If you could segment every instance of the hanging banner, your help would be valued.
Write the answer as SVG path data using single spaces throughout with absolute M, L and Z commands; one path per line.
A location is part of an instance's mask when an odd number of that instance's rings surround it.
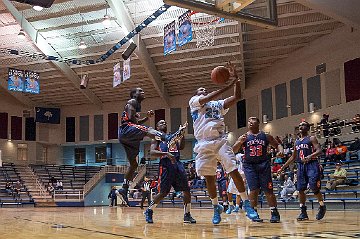
M 192 28 L 190 16 L 190 10 L 186 12 L 183 15 L 179 16 L 178 20 L 179 26 L 178 41 L 178 45 L 181 46 L 191 41 L 193 37 L 192 32 Z
M 23 92 L 24 90 L 24 73 L 22 70 L 12 69 L 14 68 L 9 68 L 8 73 L 8 90 L 13 91 Z
M 126 59 L 128 60 L 124 60 L 123 65 L 123 81 L 124 81 L 128 80 L 131 76 L 130 58 Z
M 176 44 L 175 27 L 175 19 L 174 21 L 170 23 L 164 27 L 164 55 L 166 55 L 170 53 L 171 52 L 176 50 Z
M 24 92 L 35 94 L 39 94 L 40 92 L 39 74 L 39 73 L 34 72 L 30 71 L 25 71 L 25 83 Z
M 113 71 L 114 76 L 113 79 L 113 86 L 114 88 L 118 86 L 120 83 L 121 85 L 122 79 L 121 68 L 120 63 L 118 63 L 114 66 Z

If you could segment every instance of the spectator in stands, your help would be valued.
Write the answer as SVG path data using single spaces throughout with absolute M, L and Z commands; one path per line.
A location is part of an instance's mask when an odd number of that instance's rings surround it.
M 47 189 L 52 196 L 54 191 L 55 190 L 52 184 L 49 183 L 47 186 Z
M 350 153 L 353 153 L 357 154 L 357 159 L 360 160 L 360 141 L 358 137 L 355 137 L 355 141 L 349 146 L 349 149 Z
M 20 181 L 17 181 L 14 187 L 14 194 L 15 192 L 14 196 L 15 198 L 15 196 L 20 197 L 20 193 L 21 189 L 22 186 Z
M 142 188 L 142 198 L 140 206 L 141 209 L 143 209 L 143 205 L 145 201 L 146 198 L 148 201 L 148 205 L 150 205 L 151 197 L 151 181 L 150 183 L 149 178 L 145 177 L 144 176 L 144 180 L 141 190 Z
M 323 114 L 323 116 L 320 122 L 321 127 L 322 125 L 323 131 L 323 135 L 324 137 L 328 137 L 329 135 L 329 115 L 327 114 Z
M 337 145 L 336 144 L 335 160 L 335 161 L 339 162 L 337 161 L 344 161 L 346 158 L 346 154 L 348 150 L 347 147 L 342 144 L 343 143 L 339 141 Z
M 325 165 L 328 161 L 330 162 L 334 162 L 335 160 L 336 152 L 336 148 L 334 143 L 332 143 L 328 145 L 326 151 L 325 156 L 324 163 Z
M 291 179 L 287 174 L 284 175 L 285 179 L 284 183 L 282 187 L 282 191 L 280 193 L 281 199 L 286 200 L 286 202 L 289 198 L 288 199 L 288 194 L 293 194 L 296 190 L 294 182 Z
M 111 190 L 108 195 L 108 199 L 110 199 L 110 203 L 109 207 L 117 206 L 117 203 L 116 186 L 112 186 Z
M 5 189 L 6 192 L 10 195 L 12 195 L 13 191 L 12 186 L 10 182 L 6 182 Z
M 273 167 L 272 165 L 272 170 L 273 178 L 277 178 L 278 175 L 277 174 L 280 169 L 281 169 L 281 165 L 277 163 L 274 163 Z
M 356 114 L 353 119 L 353 124 L 352 128 L 353 132 L 359 132 L 360 130 L 360 114 Z
M 57 180 L 52 176 L 50 180 L 50 182 L 54 188 L 56 186 Z
M 56 184 L 56 188 L 55 186 L 56 190 L 63 190 L 63 185 L 62 181 L 58 180 Z
M 343 163 L 340 162 L 336 163 L 336 167 L 334 173 L 335 174 L 330 175 L 331 180 L 328 181 L 326 185 L 326 189 L 329 190 L 333 190 L 339 185 L 345 184 L 346 180 L 347 171 L 343 168 L 342 169 L 342 164 Z

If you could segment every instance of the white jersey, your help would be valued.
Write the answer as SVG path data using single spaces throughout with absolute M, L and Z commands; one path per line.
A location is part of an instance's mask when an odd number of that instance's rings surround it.
M 194 135 L 197 140 L 210 140 L 215 139 L 225 134 L 225 129 L 224 116 L 228 111 L 228 109 L 224 109 L 224 100 L 212 101 L 200 106 L 199 100 L 201 96 L 193 96 L 189 102 L 190 109 L 193 120 Z
M 236 155 L 237 164 L 238 166 L 238 170 L 240 174 L 244 174 L 243 169 L 242 162 L 244 154 L 239 153 L 237 154 Z

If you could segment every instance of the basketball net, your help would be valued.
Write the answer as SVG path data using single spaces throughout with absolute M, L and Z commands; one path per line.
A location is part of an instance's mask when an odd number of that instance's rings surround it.
M 211 46 L 215 45 L 214 44 L 214 40 L 216 28 L 219 22 L 220 22 L 224 19 L 214 16 L 203 13 L 191 12 L 191 14 L 189 14 L 193 17 L 191 19 L 197 42 L 196 43 L 197 48 L 203 48 Z

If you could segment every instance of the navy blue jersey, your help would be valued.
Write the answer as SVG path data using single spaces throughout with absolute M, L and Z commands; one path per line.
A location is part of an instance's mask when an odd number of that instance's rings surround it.
M 131 123 L 137 124 L 137 122 L 134 122 L 130 119 L 128 114 L 126 110 L 125 109 L 122 113 L 121 118 L 121 125 L 126 124 L 130 122 Z M 141 112 L 141 104 L 137 102 L 136 101 L 136 106 L 135 108 L 136 112 Z
M 225 180 L 226 180 L 226 173 L 223 168 L 221 164 L 219 164 L 218 166 L 217 164 L 216 174 L 216 178 L 217 182 L 219 182 Z
M 266 134 L 264 132 L 260 131 L 259 133 L 255 135 L 250 133 L 247 136 L 247 138 L 243 144 L 244 151 L 245 153 L 243 161 L 245 163 L 260 163 L 265 161 L 268 160 L 267 152 L 267 148 L 269 144 Z
M 169 152 L 178 160 L 180 160 L 180 156 L 179 145 L 177 144 L 173 147 L 169 149 L 167 143 L 163 141 L 162 140 L 159 144 L 158 150 L 160 150 L 162 152 Z M 167 160 L 168 158 L 167 156 L 163 156 L 161 159 L 161 160 L 166 158 Z
M 310 155 L 314 152 L 314 148 L 312 143 L 310 139 L 310 136 L 307 136 L 303 138 L 302 139 L 298 138 L 295 143 L 295 149 L 297 153 L 296 160 L 296 162 L 302 162 L 301 160 Z

